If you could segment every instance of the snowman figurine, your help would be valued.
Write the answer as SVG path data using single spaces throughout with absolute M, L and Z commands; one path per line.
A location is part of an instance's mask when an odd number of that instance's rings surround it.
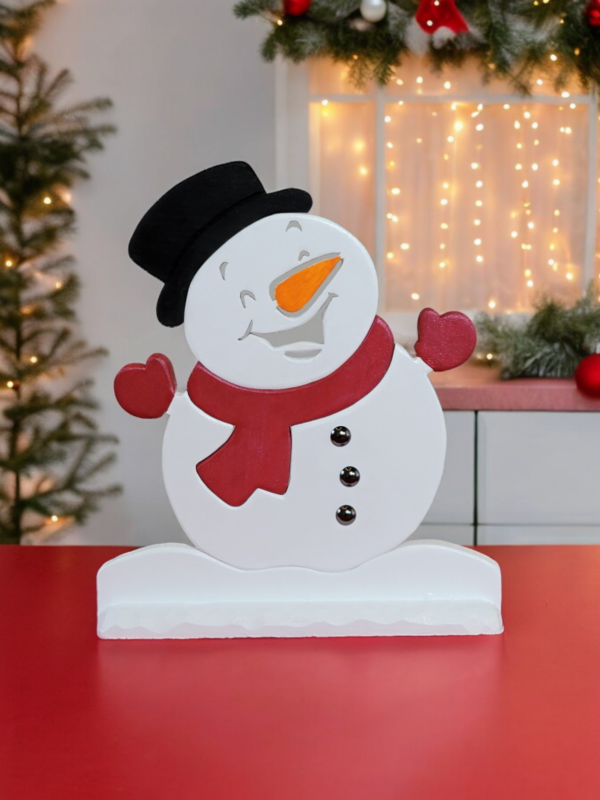
M 424 310 L 419 318 L 415 359 L 394 341 L 391 331 L 377 314 L 378 288 L 375 267 L 366 249 L 352 234 L 330 220 L 310 215 L 311 196 L 298 188 L 267 193 L 249 164 L 234 162 L 207 169 L 174 186 L 148 210 L 132 236 L 129 251 L 134 262 L 164 283 L 157 305 L 158 321 L 170 327 L 181 325 L 197 363 L 180 393 L 168 357 L 159 354 L 121 369 L 115 380 L 115 396 L 124 410 L 143 419 L 168 415 L 163 447 L 163 473 L 168 496 L 180 524 L 197 549 L 184 545 L 158 545 L 120 557 L 100 570 L 104 588 L 103 636 L 180 635 L 313 635 L 317 627 L 332 625 L 323 604 L 345 609 L 344 635 L 358 632 L 349 617 L 366 615 L 354 605 L 374 602 L 384 586 L 388 603 L 414 601 L 415 597 L 396 597 L 398 582 L 414 583 L 416 573 L 457 572 L 456 583 L 466 580 L 464 570 L 483 571 L 499 607 L 499 571 L 493 561 L 471 551 L 441 543 L 404 542 L 421 523 L 437 491 L 445 458 L 444 416 L 427 373 L 456 367 L 471 357 L 476 341 L 474 326 L 463 313 Z M 123 622 L 125 607 L 145 605 L 145 625 Z M 178 602 L 187 608 L 182 618 L 165 627 L 165 608 L 171 615 Z M 298 621 L 298 602 L 307 610 L 305 625 Z M 424 584 L 415 588 L 419 598 L 431 595 Z M 153 628 L 148 614 L 163 618 Z

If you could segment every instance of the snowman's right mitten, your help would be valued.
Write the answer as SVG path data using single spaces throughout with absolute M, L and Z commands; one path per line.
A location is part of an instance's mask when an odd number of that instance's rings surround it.
M 176 388 L 176 381 L 174 371 L 170 360 L 162 354 L 153 354 L 148 359 L 146 364 L 134 363 L 124 366 L 115 377 L 114 386 L 115 396 L 121 407 L 131 415 L 141 418 L 158 418 L 167 412 L 175 394 Z

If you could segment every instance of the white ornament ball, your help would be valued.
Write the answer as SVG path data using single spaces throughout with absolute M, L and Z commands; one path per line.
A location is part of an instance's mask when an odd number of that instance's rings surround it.
M 387 12 L 387 3 L 383 0 L 362 0 L 360 7 L 360 13 L 364 19 L 370 22 L 377 22 L 384 18 Z

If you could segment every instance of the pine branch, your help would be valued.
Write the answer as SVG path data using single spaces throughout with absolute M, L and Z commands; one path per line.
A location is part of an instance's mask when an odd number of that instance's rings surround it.
M 571 378 L 582 358 L 595 352 L 600 342 L 600 306 L 592 284 L 585 295 L 570 308 L 550 298 L 542 297 L 535 305 L 536 310 L 530 319 L 524 320 L 511 316 L 480 314 L 476 320 L 479 356 L 483 363 L 500 364 L 503 379 L 523 377 L 548 377 Z

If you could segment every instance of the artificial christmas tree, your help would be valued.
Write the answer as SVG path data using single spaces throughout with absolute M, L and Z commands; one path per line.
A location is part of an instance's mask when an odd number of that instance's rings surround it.
M 65 69 L 52 76 L 47 65 L 30 50 L 32 36 L 38 29 L 43 14 L 56 0 L 42 0 L 22 6 L 0 5 L 0 407 L 0 543 L 43 542 L 73 522 L 83 522 L 101 498 L 118 492 L 118 486 L 96 487 L 93 478 L 114 461 L 112 452 L 97 452 L 115 439 L 99 432 L 90 412 L 97 406 L 90 394 L 91 383 L 79 369 L 73 378 L 70 369 L 84 361 L 105 354 L 101 348 L 90 348 L 78 336 L 73 306 L 80 283 L 72 268 L 72 258 L 63 251 L 63 240 L 74 230 L 75 214 L 69 203 L 69 190 L 76 179 L 89 177 L 85 167 L 86 154 L 101 148 L 103 137 L 112 131 L 112 126 L 90 122 L 93 115 L 110 107 L 107 99 L 97 99 L 65 108 L 56 105 L 72 79 Z

